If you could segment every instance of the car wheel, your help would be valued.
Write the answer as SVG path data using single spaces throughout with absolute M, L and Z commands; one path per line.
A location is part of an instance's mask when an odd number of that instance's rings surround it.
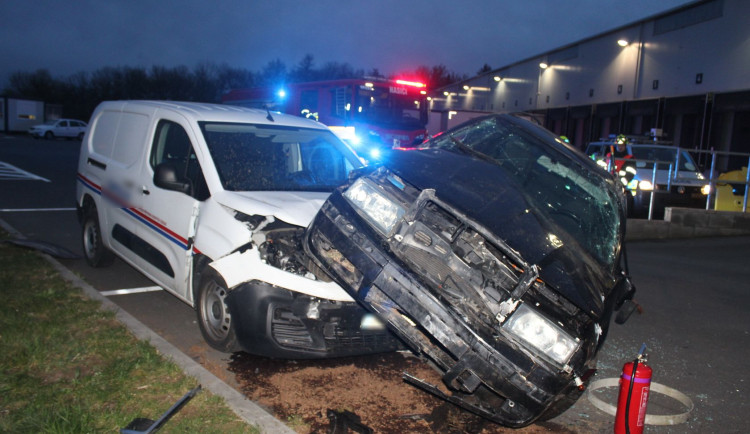
M 223 352 L 232 353 L 240 350 L 230 312 L 226 299 L 229 292 L 223 278 L 212 269 L 208 268 L 202 273 L 201 282 L 197 291 L 196 304 L 198 321 L 201 332 L 206 342 L 213 348 Z
M 44 135 L 44 138 L 48 140 L 50 140 L 54 139 L 54 135 L 51 131 L 47 131 Z
M 82 225 L 82 242 L 84 255 L 88 264 L 93 267 L 105 267 L 113 262 L 114 256 L 112 252 L 103 244 L 101 234 L 101 229 L 98 218 L 97 210 L 95 206 L 91 206 L 86 209 Z

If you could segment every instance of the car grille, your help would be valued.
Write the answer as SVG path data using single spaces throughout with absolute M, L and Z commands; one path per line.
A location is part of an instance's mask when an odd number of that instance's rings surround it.
M 323 323 L 323 333 L 326 352 L 345 352 L 350 351 L 354 352 L 358 349 L 380 348 L 384 351 L 393 350 L 400 348 L 400 341 L 385 329 L 381 330 L 362 330 L 355 326 L 345 327 L 338 320 Z M 290 311 L 283 308 L 275 308 L 271 325 L 272 335 L 275 341 L 281 346 L 296 349 L 321 350 L 320 345 L 316 345 L 309 328 L 304 322 Z
M 427 201 L 415 214 L 408 224 L 403 224 L 390 240 L 391 249 L 397 257 L 413 270 L 437 298 L 444 301 L 466 321 L 480 320 L 486 327 L 485 334 L 492 335 L 504 317 L 501 303 L 509 298 L 521 281 L 522 269 L 467 221 L 454 214 L 435 202 Z

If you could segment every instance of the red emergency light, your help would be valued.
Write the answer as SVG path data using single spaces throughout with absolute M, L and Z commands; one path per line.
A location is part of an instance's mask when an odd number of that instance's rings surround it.
M 410 81 L 398 79 L 396 82 L 398 84 L 415 87 L 422 88 L 427 86 L 425 84 L 420 82 Z

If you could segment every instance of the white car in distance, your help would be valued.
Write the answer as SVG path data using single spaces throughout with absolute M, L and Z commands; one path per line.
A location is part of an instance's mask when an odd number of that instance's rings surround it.
M 44 138 L 49 140 L 57 138 L 77 139 L 81 140 L 85 133 L 87 126 L 85 122 L 73 119 L 59 119 L 55 120 L 51 120 L 39 125 L 34 126 L 28 131 L 31 136 L 35 138 Z

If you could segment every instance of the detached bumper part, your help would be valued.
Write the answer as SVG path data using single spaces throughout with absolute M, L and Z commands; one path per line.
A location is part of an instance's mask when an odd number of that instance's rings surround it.
M 369 329 L 362 326 L 363 320 L 368 313 L 358 304 L 351 302 L 335 302 L 311 297 L 256 281 L 243 284 L 231 291 L 227 299 L 231 312 L 237 312 L 232 317 L 240 345 L 249 352 L 270 357 L 307 359 L 355 355 L 398 350 L 402 348 L 399 340 L 386 329 Z

